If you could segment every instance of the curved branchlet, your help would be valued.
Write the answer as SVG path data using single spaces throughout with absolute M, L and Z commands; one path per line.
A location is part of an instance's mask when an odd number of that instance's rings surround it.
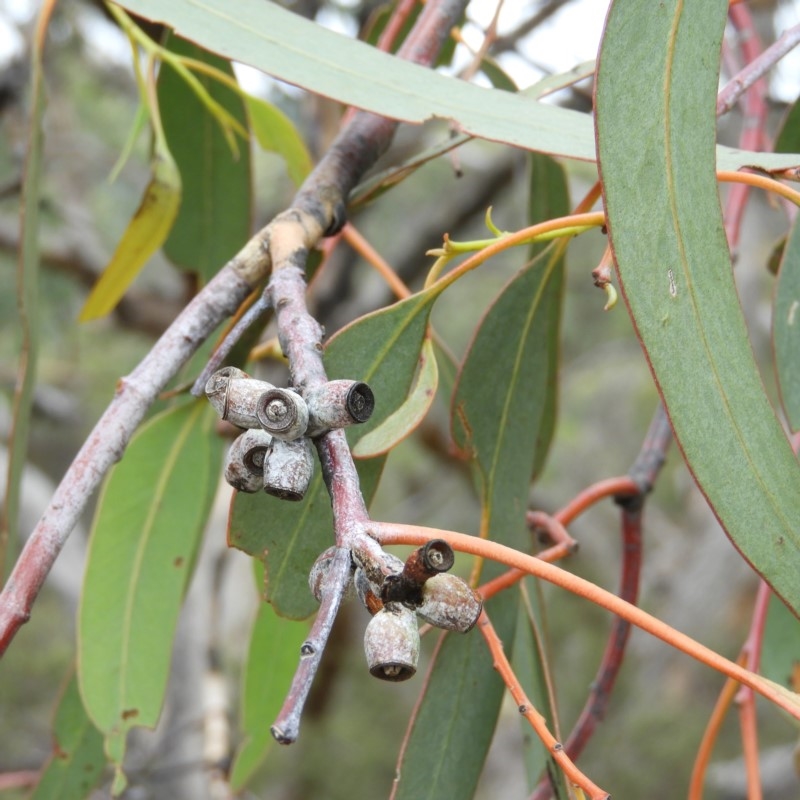
M 323 235 L 335 232 L 344 223 L 347 195 L 390 144 L 397 123 L 358 111 L 299 191 L 291 207 L 252 237 L 187 306 L 130 375 L 120 380 L 114 397 L 62 479 L 45 512 L 29 538 L 0 596 L 0 656 L 30 616 L 32 607 L 53 564 L 92 496 L 110 467 L 121 458 L 130 439 L 154 401 L 196 351 L 225 319 L 231 316 L 273 270 L 266 296 L 275 299 L 281 338 L 289 358 L 295 386 L 315 386 L 326 380 L 322 360 L 322 330 L 305 309 L 304 257 Z M 350 542 L 347 532 L 353 520 L 367 518 L 354 467 L 341 431 L 333 431 L 316 441 L 324 462 L 336 471 L 325 475 L 328 486 L 348 486 L 335 492 L 336 539 L 375 554 L 382 552 L 375 543 Z M 444 0 L 428 3 L 397 55 L 421 64 L 430 64 L 466 6 L 465 0 Z

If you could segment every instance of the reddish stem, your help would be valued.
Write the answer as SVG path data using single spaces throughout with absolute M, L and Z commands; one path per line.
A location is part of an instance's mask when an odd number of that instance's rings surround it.
M 743 125 L 738 144 L 741 149 L 760 150 L 765 144 L 764 127 L 768 111 L 765 99 L 767 91 L 766 82 L 751 68 L 744 79 L 741 72 L 732 82 L 739 92 L 721 92 L 718 97 L 717 114 L 720 115 L 731 109 L 736 97 L 741 97 L 743 104 Z M 749 66 L 757 62 L 763 48 L 747 6 L 743 4 L 729 8 L 729 17 L 738 34 L 739 46 L 744 60 Z M 738 244 L 743 214 L 749 194 L 749 187 L 740 183 L 730 187 L 725 206 L 725 226 L 731 252 L 735 254 Z

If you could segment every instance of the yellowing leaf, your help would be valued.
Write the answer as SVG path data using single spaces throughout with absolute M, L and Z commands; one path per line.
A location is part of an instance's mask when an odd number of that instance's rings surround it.
M 256 97 L 247 96 L 246 100 L 250 118 L 251 127 L 261 148 L 279 155 L 285 160 L 288 173 L 292 181 L 299 186 L 310 172 L 313 166 L 312 159 L 304 142 L 291 120 L 277 107 Z
M 181 183 L 179 170 L 168 151 L 163 149 L 154 157 L 152 178 L 146 189 L 139 207 L 122 237 L 110 262 L 89 295 L 79 316 L 80 321 L 86 321 L 104 316 L 112 310 L 148 260 L 164 243 L 176 217 L 181 201 Z

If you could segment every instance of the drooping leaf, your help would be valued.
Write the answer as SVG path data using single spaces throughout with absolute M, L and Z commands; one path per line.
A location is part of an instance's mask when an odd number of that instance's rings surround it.
M 776 373 L 781 400 L 790 428 L 794 431 L 800 430 L 800 226 L 796 221 L 783 250 L 774 298 L 773 313 L 773 340 L 775 353 Z
M 289 83 L 385 117 L 418 124 L 432 118 L 451 119 L 468 134 L 532 150 L 592 161 L 596 156 L 590 115 L 536 102 L 502 90 L 491 90 L 446 77 L 325 29 L 272 3 L 264 3 L 259 0 L 239 0 L 234 8 L 228 0 L 173 0 L 168 5 L 158 0 L 126 0 L 121 5 L 149 19 L 167 23 L 180 34 L 221 55 L 248 64 Z M 800 157 L 745 152 L 719 147 L 719 168 L 733 170 L 745 164 L 767 169 L 788 167 L 800 162 Z
M 782 121 L 779 133 L 775 140 L 774 146 L 775 152 L 786 153 L 796 152 L 800 151 L 800 102 L 796 101 L 789 109 Z
M 436 356 L 430 339 L 425 339 L 419 358 L 419 370 L 411 390 L 405 402 L 376 428 L 366 435 L 361 437 L 353 449 L 353 454 L 359 458 L 367 458 L 385 454 L 417 428 L 427 414 L 435 397 L 438 383 L 438 372 Z
M 547 419 L 547 429 L 541 429 L 545 409 L 553 406 L 547 395 L 555 388 L 548 385 L 553 359 L 549 337 L 557 335 L 552 306 L 560 303 L 559 278 L 561 267 L 561 248 L 557 243 L 534 259 L 509 282 L 480 323 L 461 370 L 452 403 L 452 430 L 455 443 L 462 451 L 472 453 L 484 477 L 483 497 L 491 498 L 496 490 L 494 482 L 519 469 L 526 486 L 533 471 L 538 441 L 548 442 L 553 420 Z M 524 509 L 518 509 L 521 521 Z
M 79 316 L 80 321 L 86 321 L 104 316 L 113 309 L 149 259 L 164 243 L 175 219 L 181 202 L 181 177 L 174 159 L 165 148 L 155 151 L 152 166 L 152 175 L 139 207 L 123 235 L 109 263 L 88 296 Z
M 8 466 L 0 496 L 3 500 L 0 512 L 0 576 L 5 576 L 5 543 L 16 538 L 18 533 L 21 483 L 26 461 L 39 349 L 39 216 L 44 138 L 43 119 L 46 103 L 42 58 L 48 25 L 54 7 L 54 3 L 44 3 L 37 22 L 37 30 L 32 50 L 30 83 L 31 87 L 29 127 L 20 210 L 20 244 L 17 262 L 16 290 L 18 315 L 16 320 L 20 333 L 20 358 L 17 371 L 12 407 L 13 424 L 8 439 Z
M 476 629 L 464 635 L 447 633 L 426 683 L 424 697 L 414 721 L 399 767 L 395 800 L 438 800 L 445 797 L 472 798 L 492 738 L 504 690 L 502 682 L 497 675 L 484 639 Z M 487 603 L 494 626 L 508 648 L 512 644 L 518 596 L 516 592 L 506 592 Z
M 406 161 L 368 177 L 354 189 L 350 196 L 349 205 L 351 209 L 357 207 L 375 199 L 388 189 L 394 186 L 411 175 L 420 167 L 432 160 L 462 145 L 474 137 L 467 134 L 453 134 L 452 129 L 448 135 L 439 142 L 417 153 Z M 594 61 L 580 64 L 566 72 L 548 76 L 520 93 L 534 100 L 552 93 L 592 75 L 594 71 Z
M 549 374 L 548 362 L 551 356 L 548 337 L 559 334 L 551 306 L 560 303 L 560 292 L 548 290 L 561 266 L 561 246 L 552 246 L 521 270 L 501 292 L 479 324 L 459 374 L 452 401 L 452 425 L 456 444 L 475 458 L 481 477 L 483 520 L 481 534 L 514 547 L 523 548 L 526 542 L 524 516 L 548 389 L 542 376 Z M 491 741 L 503 694 L 503 685 L 494 669 L 491 656 L 476 630 L 464 637 L 449 636 L 435 662 L 400 765 L 398 798 L 472 797 Z M 519 597 L 516 589 L 492 599 L 486 608 L 509 656 L 513 653 Z M 482 577 L 489 580 L 502 572 L 502 567 L 491 563 L 483 566 Z M 433 774 L 433 781 L 422 778 Z
M 166 138 L 182 179 L 183 188 L 180 208 L 164 245 L 164 254 L 177 266 L 200 275 L 206 283 L 248 239 L 251 232 L 251 160 L 248 142 L 241 142 L 235 155 L 219 123 L 182 77 L 165 63 L 159 73 L 157 88 L 160 114 Z M 215 101 L 243 126 L 248 125 L 243 101 L 233 90 L 207 75 L 198 72 L 195 77 Z M 232 77 L 233 71 L 228 61 L 174 35 L 168 42 L 169 49 L 178 55 L 201 61 Z
M 596 60 L 589 60 L 578 64 L 564 72 L 547 75 L 528 88 L 524 93 L 532 98 L 539 99 L 593 76 L 596 69 Z
M 277 107 L 259 98 L 248 96 L 247 105 L 252 129 L 261 148 L 279 155 L 284 159 L 289 176 L 294 183 L 299 186 L 312 169 L 313 165 L 310 154 L 302 138 L 291 120 Z
M 555 270 L 545 289 L 543 329 L 545 333 L 544 344 L 547 354 L 546 372 L 542 374 L 545 394 L 535 451 L 533 475 L 538 475 L 544 465 L 555 431 L 558 395 L 558 379 L 560 344 L 560 330 L 563 301 L 563 285 L 564 265 L 562 256 L 561 262 L 555 266 Z M 530 225 L 549 219 L 565 216 L 569 213 L 569 192 L 565 172 L 557 162 L 547 156 L 532 153 L 530 161 L 529 206 L 528 216 Z M 544 252 L 547 243 L 532 243 L 529 250 L 529 258 L 533 259 Z
M 277 716 L 297 666 L 297 654 L 308 632 L 308 625 L 279 617 L 269 603 L 260 603 L 251 631 L 249 648 L 243 676 L 240 729 L 243 739 L 237 751 L 230 776 L 231 787 L 235 793 L 243 789 L 276 743 L 270 732 L 270 721 Z M 258 573 L 263 573 L 259 566 Z
M 437 287 L 420 292 L 390 306 L 362 317 L 336 333 L 326 347 L 325 358 L 326 367 L 331 378 L 349 378 L 363 380 L 369 384 L 375 396 L 375 411 L 367 422 L 349 429 L 348 438 L 352 446 L 380 425 L 405 403 L 416 372 L 425 337 L 432 308 L 442 289 Z
M 215 414 L 205 401 L 191 401 L 157 415 L 141 428 L 104 485 L 91 536 L 78 623 L 79 681 L 84 704 L 94 724 L 105 734 L 107 755 L 120 768 L 123 762 L 126 732 L 134 726 L 154 727 L 159 715 L 166 686 L 177 619 L 219 477 L 222 446 L 214 432 Z
M 517 92 L 518 88 L 515 82 L 495 60 L 485 55 L 481 60 L 480 70 L 490 82 L 494 88 L 510 92 Z
M 103 746 L 103 737 L 87 716 L 79 693 L 77 679 L 72 675 L 61 696 L 53 724 L 53 753 L 45 767 L 29 800 L 81 800 L 88 797 L 101 778 L 106 762 Z
M 766 396 L 752 354 L 737 297 L 719 208 L 714 163 L 715 111 L 719 52 L 727 8 L 725 0 L 695 3 L 632 1 L 612 5 L 602 46 L 597 81 L 596 111 L 599 160 L 610 232 L 622 290 L 688 466 L 735 546 L 795 611 L 800 611 L 800 532 L 800 470 Z

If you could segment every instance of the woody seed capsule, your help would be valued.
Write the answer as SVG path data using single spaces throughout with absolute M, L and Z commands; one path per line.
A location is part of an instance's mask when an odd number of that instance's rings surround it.
M 273 441 L 271 435 L 260 429 L 252 429 L 246 431 L 236 438 L 230 448 L 227 455 L 224 475 L 227 482 L 234 488 L 242 492 L 254 493 L 263 489 L 263 480 L 264 464 L 269 455 Z
M 306 399 L 309 411 L 309 425 L 307 435 L 315 437 L 331 430 L 365 422 L 371 417 L 375 404 L 374 394 L 366 383 L 349 380 L 334 380 L 308 392 Z
M 391 603 L 386 605 L 372 617 L 366 629 L 364 642 L 366 659 L 371 674 L 379 679 L 397 682 L 407 680 L 415 674 L 419 655 L 420 641 L 418 626 L 414 612 L 401 604 Z
M 465 633 L 472 629 L 479 617 L 482 609 L 482 598 L 466 582 L 452 574 L 440 573 L 427 580 L 422 589 L 422 602 L 416 609 L 417 615 L 425 621 L 437 627 L 461 633 Z
M 239 427 L 248 429 L 261 427 L 256 414 L 259 400 L 265 392 L 274 388 L 271 384 L 251 378 L 248 374 L 234 367 L 225 367 L 214 373 L 207 382 L 205 388 L 206 396 L 221 418 Z
M 256 405 L 256 415 L 258 423 L 265 430 L 276 438 L 286 441 L 293 441 L 305 436 L 308 427 L 309 413 L 306 403 L 300 395 L 290 390 L 271 387 L 258 398 Z
M 304 497 L 313 475 L 314 463 L 310 440 L 303 438 L 292 441 L 283 441 L 276 438 L 273 442 L 270 454 L 264 465 L 263 488 L 269 494 L 285 500 L 299 501 Z

